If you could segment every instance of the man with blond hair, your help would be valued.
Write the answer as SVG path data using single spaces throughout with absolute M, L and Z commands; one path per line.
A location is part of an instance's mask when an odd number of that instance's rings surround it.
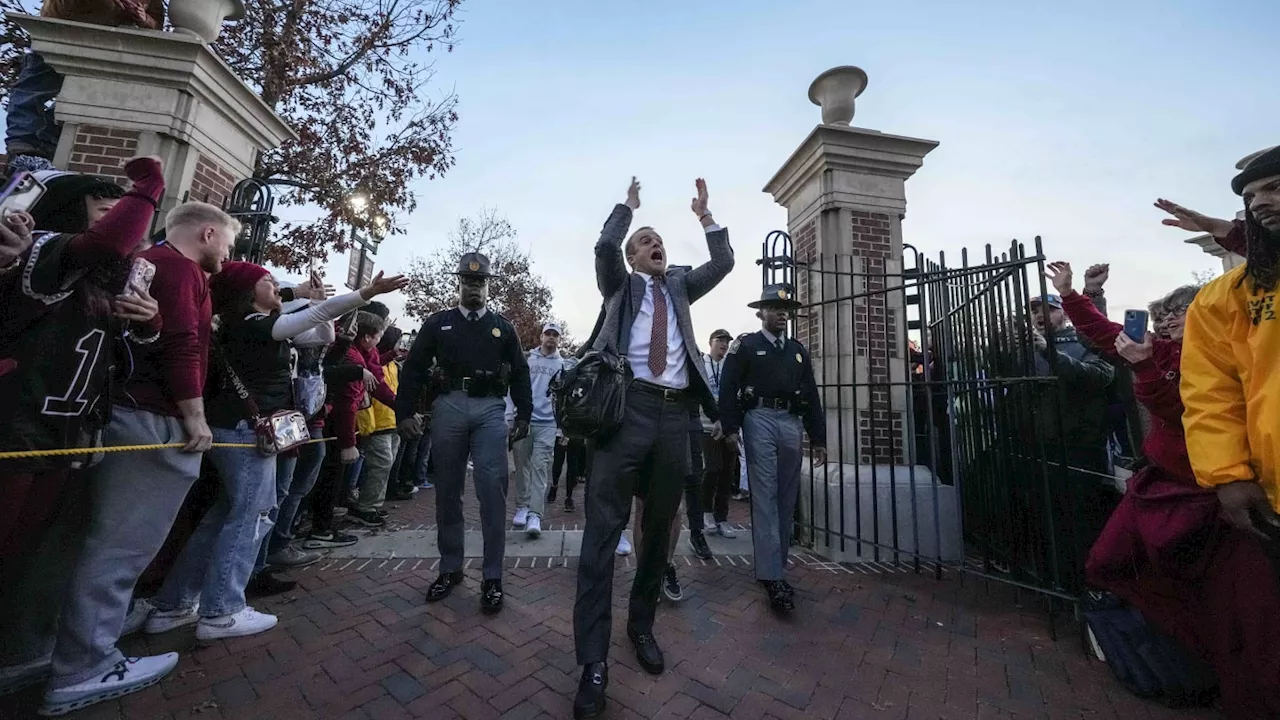
M 134 585 L 164 543 L 190 488 L 199 476 L 202 453 L 209 448 L 213 437 L 205 419 L 203 397 L 211 333 L 211 302 L 208 276 L 218 273 L 229 256 L 241 224 L 215 206 L 194 202 L 178 206 L 166 216 L 165 240 L 138 254 L 156 266 L 150 292 L 161 308 L 161 332 L 153 343 L 132 345 L 133 368 L 128 380 L 113 388 L 111 418 L 103 434 L 104 446 L 147 446 L 183 443 L 183 447 L 109 454 L 85 475 L 93 503 L 81 555 L 68 585 L 52 657 L 52 676 L 40 714 L 59 715 L 150 686 L 177 666 L 177 652 L 145 657 L 125 657 L 116 646 L 126 619 Z

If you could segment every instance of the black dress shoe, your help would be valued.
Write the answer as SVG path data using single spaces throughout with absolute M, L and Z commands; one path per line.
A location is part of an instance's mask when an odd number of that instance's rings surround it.
M 584 669 L 574 703 L 574 720 L 584 720 L 597 717 L 603 713 L 606 705 L 606 691 L 608 684 L 608 676 L 607 665 L 602 662 L 588 664 Z
M 454 587 L 462 583 L 464 575 L 462 571 L 441 573 L 428 589 L 426 596 L 427 602 L 436 602 L 442 600 L 450 595 Z
M 628 629 L 628 636 L 631 640 L 635 648 L 638 662 L 645 671 L 654 675 L 663 674 L 665 667 L 664 658 L 654 636 L 650 633 L 634 633 Z
M 762 581 L 768 594 L 771 607 L 776 611 L 782 613 L 787 613 L 795 609 L 794 596 L 794 590 L 784 581 Z
M 246 586 L 245 592 L 246 598 L 265 597 L 291 591 L 297 587 L 297 581 L 280 578 L 268 571 L 264 571 L 253 577 Z
M 696 556 L 704 560 L 710 560 L 713 556 L 712 552 L 702 532 L 693 532 L 690 536 L 690 544 Z
M 491 614 L 496 613 L 502 609 L 504 596 L 500 580 L 493 579 L 489 580 L 484 580 L 482 584 L 481 607 L 483 612 Z

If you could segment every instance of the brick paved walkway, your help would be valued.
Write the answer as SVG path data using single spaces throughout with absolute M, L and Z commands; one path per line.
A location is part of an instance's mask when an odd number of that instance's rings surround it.
M 667 656 L 668 672 L 657 679 L 640 672 L 624 637 L 625 596 L 633 571 L 620 563 L 616 589 L 609 718 L 860 719 L 1080 718 L 1099 719 L 1218 718 L 1216 712 L 1169 711 L 1130 697 L 1110 676 L 1105 667 L 1083 656 L 1074 626 L 1060 627 L 1059 641 L 1050 640 L 1042 603 L 1024 594 L 1025 608 L 1010 589 L 978 581 L 901 572 L 876 574 L 818 564 L 799 564 L 792 575 L 800 604 L 794 620 L 780 620 L 771 613 L 749 570 L 742 562 L 699 563 L 684 568 L 687 601 L 660 607 L 657 634 Z M 269 719 L 524 718 L 568 718 L 579 672 L 573 657 L 571 612 L 575 561 L 511 569 L 506 576 L 507 607 L 493 619 L 478 613 L 479 572 L 469 570 L 466 584 L 444 603 L 428 606 L 422 597 L 434 574 L 427 565 L 378 561 L 318 565 L 298 572 L 299 590 L 256 605 L 281 617 L 280 627 L 260 636 L 197 646 L 190 628 L 161 636 L 126 640 L 128 652 L 181 651 L 181 665 L 159 686 L 69 717 L 150 720 L 189 718 Z M 431 490 L 392 511 L 399 526 L 432 523 Z M 0 719 L 29 717 L 38 701 L 38 691 L 0 700 Z M 582 515 L 568 516 L 556 504 L 551 526 L 580 523 Z M 746 522 L 745 505 L 735 502 L 734 521 Z

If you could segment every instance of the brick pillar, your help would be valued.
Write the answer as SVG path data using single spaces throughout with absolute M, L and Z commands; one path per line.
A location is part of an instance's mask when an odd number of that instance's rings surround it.
M 788 229 L 798 265 L 796 275 L 798 296 L 810 307 L 797 325 L 797 338 L 811 349 L 819 383 L 829 386 L 823 395 L 828 417 L 828 447 L 833 457 L 839 452 L 846 464 L 899 465 L 914 462 L 906 456 L 909 395 L 905 387 L 891 385 L 905 380 L 906 314 L 901 286 L 903 249 L 900 224 L 905 212 L 905 181 L 922 165 L 923 157 L 938 144 L 934 141 L 897 136 L 835 124 L 816 127 L 764 189 L 788 210 Z M 857 385 L 836 390 L 835 385 Z
M 31 35 L 33 49 L 66 78 L 54 112 L 64 127 L 53 163 L 60 168 L 124 179 L 121 169 L 125 160 L 135 155 L 158 155 L 165 165 L 166 187 L 158 223 L 169 209 L 188 198 L 224 204 L 236 182 L 253 174 L 259 154 L 298 136 L 199 39 L 182 33 L 108 27 L 12 13 L 7 16 Z

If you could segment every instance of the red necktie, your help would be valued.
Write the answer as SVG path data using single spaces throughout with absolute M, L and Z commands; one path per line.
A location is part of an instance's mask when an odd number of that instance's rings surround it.
M 653 312 L 649 350 L 648 367 L 655 379 L 659 378 L 664 374 L 667 364 L 667 300 L 663 291 L 663 285 L 662 278 L 655 276 L 653 280 L 652 289 Z

